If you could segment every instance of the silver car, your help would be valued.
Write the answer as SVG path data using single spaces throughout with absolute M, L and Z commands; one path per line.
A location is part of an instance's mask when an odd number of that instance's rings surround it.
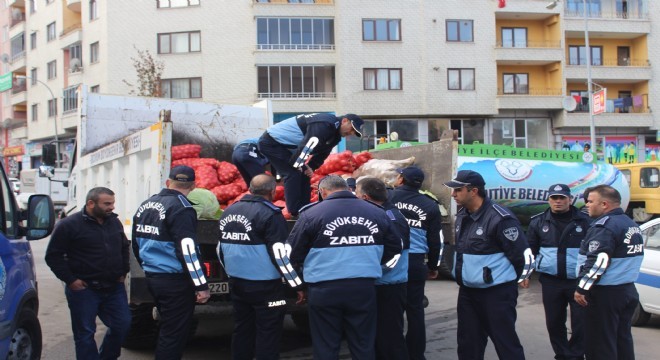
M 639 296 L 639 303 L 632 320 L 632 324 L 636 326 L 642 326 L 647 323 L 653 313 L 655 315 L 660 315 L 660 218 L 656 218 L 645 223 L 640 226 L 644 240 L 644 257 L 638 279 L 635 283 Z

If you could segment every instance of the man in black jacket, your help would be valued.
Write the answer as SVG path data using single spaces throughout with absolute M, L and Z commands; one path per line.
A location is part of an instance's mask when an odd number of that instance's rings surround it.
M 131 319 L 124 283 L 125 277 L 129 269 L 129 243 L 126 237 L 121 223 L 113 212 L 115 200 L 113 191 L 102 186 L 90 190 L 87 195 L 85 207 L 79 212 L 60 221 L 53 233 L 46 252 L 46 262 L 56 276 L 66 284 L 65 292 L 70 310 L 77 359 L 83 360 L 94 359 L 117 359 L 120 355 L 121 345 L 129 329 Z M 108 328 L 99 351 L 94 339 L 97 315 Z

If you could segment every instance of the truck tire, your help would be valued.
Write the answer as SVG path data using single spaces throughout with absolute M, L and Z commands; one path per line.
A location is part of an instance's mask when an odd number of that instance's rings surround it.
M 22 359 L 37 360 L 41 358 L 42 344 L 42 336 L 41 327 L 37 316 L 33 310 L 26 308 L 21 311 L 10 341 L 8 354 L 7 355 L 7 360 Z
M 638 303 L 633 314 L 632 321 L 632 325 L 635 326 L 644 326 L 649 320 L 651 316 L 651 314 L 643 310 L 643 309 L 640 303 L 638 301 Z
M 156 345 L 158 337 L 158 323 L 153 317 L 152 310 L 154 306 L 153 304 L 146 304 L 134 305 L 129 305 L 131 313 L 131 325 L 127 336 L 122 345 L 122 347 L 129 349 L 154 349 Z

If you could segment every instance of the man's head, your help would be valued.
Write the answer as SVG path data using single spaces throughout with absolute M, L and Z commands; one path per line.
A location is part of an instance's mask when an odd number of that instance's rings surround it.
M 401 168 L 396 170 L 399 174 L 397 181 L 397 185 L 407 185 L 416 188 L 420 188 L 425 178 L 425 173 L 419 168 L 414 166 L 410 166 L 405 168 Z
M 108 188 L 102 187 L 96 187 L 87 192 L 86 203 L 86 210 L 87 214 L 101 221 L 111 215 L 114 209 L 114 205 L 115 201 L 114 192 Z
M 323 200 L 333 193 L 339 191 L 350 191 L 346 182 L 342 177 L 335 175 L 329 175 L 320 180 L 318 185 L 319 195 Z
M 444 183 L 444 185 L 452 189 L 452 196 L 455 200 L 457 204 L 465 207 L 470 211 L 474 211 L 478 209 L 487 195 L 485 189 L 485 182 L 482 176 L 477 172 L 470 170 L 460 170 L 453 180 Z
M 350 135 L 354 135 L 358 137 L 362 137 L 362 129 L 364 122 L 358 115 L 352 114 L 348 114 L 341 116 L 342 120 L 340 126 L 340 133 L 342 137 L 346 137 Z
M 180 165 L 175 167 L 171 169 L 169 177 L 166 182 L 166 185 L 168 188 L 178 190 L 186 195 L 195 188 L 195 174 L 194 170 L 190 167 L 184 165 Z
M 549 193 L 548 201 L 550 208 L 553 213 L 564 213 L 569 211 L 571 202 L 571 196 L 570 189 L 567 185 L 563 184 L 555 184 L 550 186 L 548 191 Z
M 261 174 L 254 177 L 251 181 L 249 186 L 249 190 L 251 194 L 261 196 L 265 198 L 271 202 L 274 197 L 276 190 L 276 182 L 275 178 L 269 175 Z
M 597 186 L 590 188 L 588 194 L 588 198 L 586 202 L 586 205 L 590 218 L 597 218 L 607 213 L 620 207 L 621 199 L 620 193 L 612 187 L 608 185 L 597 185 Z
M 380 205 L 387 201 L 387 191 L 385 183 L 381 180 L 377 178 L 373 177 L 364 178 L 357 182 L 356 191 L 356 197 L 363 199 L 368 200 Z

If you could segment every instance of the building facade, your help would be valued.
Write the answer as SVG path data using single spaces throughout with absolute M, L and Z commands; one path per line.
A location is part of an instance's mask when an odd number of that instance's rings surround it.
M 248 104 L 271 98 L 275 122 L 298 113 L 318 112 L 357 113 L 367 120 L 364 140 L 351 139 L 347 145 L 352 150 L 371 148 L 382 137 L 396 131 L 401 140 L 428 142 L 438 139 L 443 130 L 458 129 L 460 141 L 539 148 L 583 148 L 590 140 L 590 127 L 585 30 L 588 26 L 593 89 L 607 88 L 604 113 L 594 116 L 597 154 L 606 161 L 619 162 L 651 160 L 658 154 L 660 119 L 652 110 L 660 108 L 660 69 L 660 37 L 653 25 L 660 16 L 660 3 L 648 0 L 544 0 L 472 1 L 450 0 L 360 0 L 165 0 L 143 1 L 119 0 L 8 0 L 6 5 L 23 13 L 23 21 L 9 28 L 10 39 L 23 39 L 24 57 L 12 44 L 10 70 L 26 77 L 26 91 L 10 95 L 14 115 L 3 114 L 3 119 L 25 116 L 18 130 L 11 133 L 14 141 L 25 142 L 24 168 L 37 166 L 39 144 L 52 141 L 56 132 L 63 151 L 76 134 L 76 88 L 82 84 L 102 93 L 128 95 L 138 82 L 133 62 L 145 49 L 164 65 L 160 89 L 161 96 L 233 104 Z

